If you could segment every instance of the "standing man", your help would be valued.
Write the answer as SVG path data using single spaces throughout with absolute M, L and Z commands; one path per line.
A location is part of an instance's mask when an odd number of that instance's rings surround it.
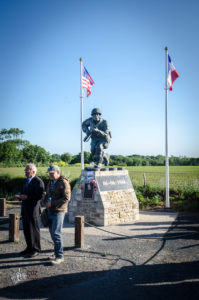
M 40 229 L 38 221 L 39 216 L 40 212 L 40 200 L 42 199 L 44 191 L 44 183 L 40 178 L 35 175 L 37 170 L 35 164 L 27 164 L 25 169 L 25 173 L 26 179 L 23 189 L 22 194 L 17 197 L 22 200 L 22 208 L 21 212 L 23 224 L 23 228 L 25 240 L 28 247 L 23 251 L 19 253 L 22 255 L 26 255 L 28 257 L 33 257 L 38 255 L 41 250 L 40 237 Z
M 56 165 L 51 165 L 48 169 L 50 180 L 47 186 L 45 200 L 45 205 L 48 209 L 49 229 L 52 239 L 54 243 L 54 249 L 55 257 L 51 261 L 52 265 L 59 264 L 64 261 L 63 245 L 62 236 L 62 231 L 65 213 L 66 212 L 68 203 L 70 199 L 71 194 L 71 190 L 69 182 L 65 177 L 60 175 L 60 168 Z

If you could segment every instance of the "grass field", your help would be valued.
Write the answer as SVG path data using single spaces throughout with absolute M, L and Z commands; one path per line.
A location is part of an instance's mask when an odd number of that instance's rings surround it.
M 9 176 L 10 178 L 25 177 L 24 172 L 25 167 L 12 167 L 8 168 L 0 168 L 0 176 Z M 80 175 L 80 167 L 72 166 L 68 166 L 70 167 L 61 167 L 61 173 L 71 180 L 72 180 L 79 177 Z M 37 170 L 37 175 L 40 176 L 48 176 L 47 169 L 47 167 L 38 167 Z
M 135 189 L 139 204 L 141 209 L 148 209 L 161 208 L 165 206 L 165 167 L 160 166 L 158 167 L 148 166 L 144 167 L 127 167 L 132 182 Z M 178 211 L 182 210 L 191 211 L 199 211 L 199 166 L 170 166 L 170 196 L 171 208 Z M 15 199 L 13 195 L 20 192 L 25 177 L 24 175 L 24 167 L 19 168 L 0 168 L 0 196 L 12 201 Z M 62 167 L 61 170 L 62 175 L 65 175 L 70 181 L 72 186 L 74 186 L 76 180 L 80 175 L 80 166 L 69 166 L 67 167 Z M 47 167 L 39 167 L 37 174 L 43 178 L 46 185 L 48 181 Z M 146 180 L 146 185 L 144 185 L 144 176 Z
M 169 169 L 170 188 L 174 189 L 181 188 L 188 188 L 192 187 L 196 190 L 199 191 L 199 167 L 197 166 L 171 166 Z M 165 188 L 165 167 L 161 166 L 157 167 L 158 166 L 152 167 L 154 166 L 147 166 L 145 167 L 130 167 L 128 168 L 130 177 L 135 187 L 140 186 L 144 184 L 144 178 L 143 174 L 145 174 L 146 178 L 146 184 L 155 187 Z
M 144 185 L 144 173 L 146 178 L 146 184 L 152 187 L 156 187 L 163 188 L 165 187 L 165 166 L 139 166 L 137 167 L 126 167 L 129 171 L 130 177 L 135 188 Z M 188 188 L 192 187 L 194 190 L 199 191 L 199 166 L 171 166 L 169 170 L 170 178 L 170 188 L 174 189 L 181 188 Z M 0 168 L 0 176 L 8 176 L 11 178 L 24 177 L 24 167 L 14 167 L 12 168 Z M 61 173 L 71 180 L 71 181 L 79 177 L 80 173 L 80 167 L 74 166 L 70 166 L 66 167 L 61 167 Z M 38 167 L 38 176 L 47 176 L 47 167 Z

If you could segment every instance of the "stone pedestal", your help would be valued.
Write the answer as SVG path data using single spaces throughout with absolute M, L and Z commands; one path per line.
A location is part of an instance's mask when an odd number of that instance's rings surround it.
M 114 224 L 129 223 L 133 222 L 139 219 L 139 204 L 133 187 L 128 174 L 128 171 L 121 168 L 106 168 L 98 170 L 92 168 L 88 168 L 83 171 L 77 183 L 73 189 L 71 198 L 68 209 L 69 222 L 73 223 L 76 215 L 84 216 L 86 222 L 97 225 L 105 226 Z

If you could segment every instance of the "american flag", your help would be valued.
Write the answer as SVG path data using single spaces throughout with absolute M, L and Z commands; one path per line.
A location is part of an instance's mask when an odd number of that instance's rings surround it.
M 92 78 L 84 66 L 83 65 L 82 80 L 82 88 L 85 88 L 87 91 L 87 98 L 91 93 L 91 88 L 94 83 L 94 82 Z

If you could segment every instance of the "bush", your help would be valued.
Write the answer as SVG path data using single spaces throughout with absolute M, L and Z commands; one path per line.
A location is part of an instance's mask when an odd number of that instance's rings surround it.
M 182 187 L 175 190 L 171 188 L 170 193 L 170 204 L 172 209 L 180 211 L 199 211 L 199 192 L 195 191 L 193 187 L 188 188 L 184 188 Z M 136 194 L 139 201 L 140 207 L 142 209 L 153 208 L 156 206 L 160 206 L 164 207 L 165 205 L 165 191 L 164 189 L 159 187 L 143 186 L 138 186 L 136 189 Z
M 6 175 L 7 176 L 0 176 L 0 198 L 5 198 L 8 200 L 16 200 L 14 196 L 16 194 L 21 193 L 24 183 L 25 178 L 24 177 L 20 177 L 12 178 L 11 177 Z M 48 175 L 44 175 L 40 176 L 39 174 L 39 177 L 43 180 L 45 187 L 46 187 L 49 181 L 49 179 Z M 73 188 L 77 180 L 78 179 L 74 179 L 70 181 L 71 189 Z
M 55 161 L 50 164 L 52 165 L 56 165 L 60 167 L 64 167 L 68 165 L 69 164 L 65 162 L 61 160 L 62 161 Z
M 20 177 L 16 178 L 11 178 L 8 176 L 0 176 L 0 197 L 4 197 L 13 196 L 15 194 L 19 193 L 21 191 L 24 180 L 25 179 Z
M 162 200 L 164 198 L 165 192 L 161 187 L 152 187 L 148 185 L 144 186 L 138 186 L 136 189 L 136 191 L 138 191 L 142 193 L 144 197 L 149 197 L 150 199 L 157 195 L 161 198 L 159 199 Z

